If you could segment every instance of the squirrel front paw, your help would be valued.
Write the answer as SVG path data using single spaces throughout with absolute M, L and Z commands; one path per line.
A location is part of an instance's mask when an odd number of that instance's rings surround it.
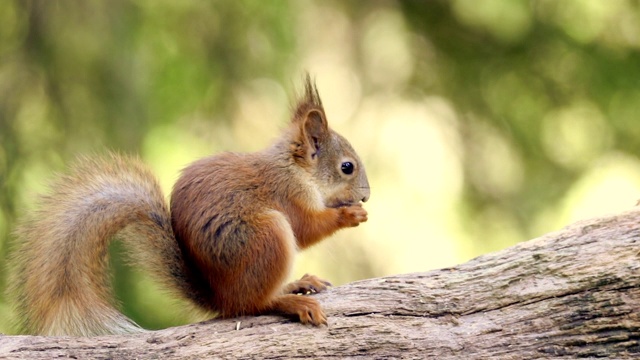
M 340 212 L 339 218 L 339 222 L 341 227 L 353 227 L 357 226 L 362 222 L 366 222 L 368 213 L 362 206 L 361 204 L 356 204 L 338 208 Z

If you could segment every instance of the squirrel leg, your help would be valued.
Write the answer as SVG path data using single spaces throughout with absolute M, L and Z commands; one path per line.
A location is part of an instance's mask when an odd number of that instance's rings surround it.
M 277 292 L 271 298 L 266 301 L 265 306 L 258 312 L 263 313 L 278 313 L 288 315 L 297 316 L 302 324 L 312 324 L 316 326 L 327 324 L 327 319 L 325 314 L 317 300 L 307 297 L 292 294 L 295 290 L 306 293 L 312 289 L 316 291 L 321 291 L 326 289 L 329 283 L 312 275 L 305 275 L 299 280 L 293 283 L 286 285 Z M 271 266 L 275 263 L 289 263 L 288 271 L 291 271 L 290 266 L 294 253 L 290 252 L 295 248 L 295 239 L 292 228 L 286 219 L 281 213 L 276 212 L 271 214 L 271 222 L 270 226 L 262 227 L 262 234 L 270 233 L 274 240 L 278 240 L 273 244 L 273 248 L 281 247 L 282 249 L 273 253 L 281 255 L 287 254 L 288 259 L 283 258 L 263 259 L 260 263 Z M 256 268 L 251 274 L 268 274 L 272 272 Z M 269 282 L 266 278 L 263 284 L 267 285 Z M 265 228 L 270 228 L 268 232 Z
M 243 221 L 236 224 L 229 224 L 224 233 L 234 237 L 218 239 L 218 244 L 202 242 L 200 246 L 208 246 L 215 250 L 219 243 L 225 244 L 222 254 L 197 259 L 201 263 L 200 272 L 209 276 L 212 297 L 210 299 L 211 309 L 218 312 L 224 317 L 228 318 L 240 315 L 281 314 L 298 317 L 302 323 L 317 325 L 326 324 L 326 317 L 319 303 L 313 298 L 291 294 L 294 289 L 315 287 L 318 291 L 327 288 L 325 282 L 313 276 L 305 276 L 294 286 L 283 286 L 291 271 L 296 250 L 296 240 L 291 226 L 284 215 L 280 212 L 274 210 L 256 216 L 249 221 Z M 242 234 L 243 238 L 238 238 L 236 234 Z M 284 293 L 284 288 L 289 294 Z

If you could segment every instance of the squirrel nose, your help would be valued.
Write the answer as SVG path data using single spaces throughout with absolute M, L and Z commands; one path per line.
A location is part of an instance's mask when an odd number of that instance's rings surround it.
M 363 169 L 359 177 L 359 192 L 361 196 L 362 194 L 361 202 L 365 202 L 369 199 L 370 195 L 370 187 L 365 173 Z
M 369 198 L 370 196 L 370 192 L 368 188 L 367 188 L 364 193 L 364 195 L 361 200 L 362 202 L 366 202 Z

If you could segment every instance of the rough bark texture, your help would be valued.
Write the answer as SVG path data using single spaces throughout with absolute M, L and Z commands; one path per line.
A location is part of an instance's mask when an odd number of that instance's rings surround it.
M 225 358 L 249 359 L 310 357 L 317 358 L 418 358 L 456 359 L 491 358 L 520 359 L 595 357 L 625 358 L 640 357 L 640 209 L 616 216 L 581 222 L 564 229 L 493 254 L 482 256 L 456 267 L 429 272 L 366 280 L 335 288 L 315 296 L 324 306 L 330 318 L 328 327 L 312 328 L 272 316 L 212 321 L 131 336 L 112 336 L 91 338 L 0 336 L 0 358 L 50 359 L 80 358 L 116 359 Z

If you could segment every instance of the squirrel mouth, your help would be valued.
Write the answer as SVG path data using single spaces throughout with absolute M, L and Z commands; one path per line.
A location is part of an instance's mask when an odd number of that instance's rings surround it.
M 344 201 L 336 200 L 338 201 L 334 201 L 328 204 L 327 203 L 327 207 L 334 208 L 345 207 L 354 205 L 354 202 L 352 201 Z

